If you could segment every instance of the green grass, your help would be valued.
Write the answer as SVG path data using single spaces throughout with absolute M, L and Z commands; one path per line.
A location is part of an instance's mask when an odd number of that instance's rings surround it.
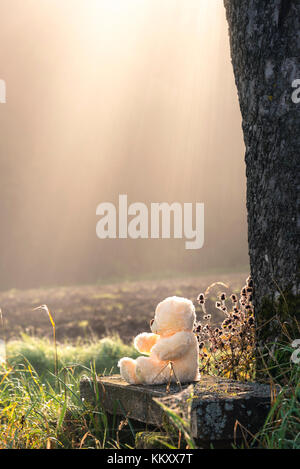
M 290 358 L 294 350 L 290 345 L 286 345 L 278 344 L 274 352 L 274 362 L 270 371 L 270 379 L 274 387 L 278 385 L 279 389 L 273 403 L 271 410 L 261 431 L 255 438 L 254 443 L 264 448 L 271 449 L 300 449 L 300 363 L 293 363 Z
M 5 364 L 0 364 L 0 449 L 32 449 L 57 448 L 67 449 L 72 448 L 121 449 L 134 447 L 136 435 L 135 430 L 127 417 L 108 416 L 103 410 L 98 395 L 94 404 L 86 402 L 80 398 L 79 384 L 81 375 L 87 376 L 92 380 L 94 388 L 97 389 L 96 380 L 97 376 L 118 371 L 117 362 L 124 355 L 135 357 L 139 354 L 132 346 L 127 346 L 117 337 L 102 339 L 89 344 L 81 342 L 75 345 L 67 344 L 57 344 L 58 359 L 57 374 L 54 374 L 55 366 L 53 343 L 46 339 L 40 339 L 23 335 L 23 340 L 10 341 L 7 345 L 7 359 Z M 173 446 L 169 439 L 160 439 L 161 447 L 177 448 L 178 441 Z M 177 431 L 187 433 L 186 424 L 181 420 Z M 175 428 L 178 419 L 172 412 Z M 171 442 L 175 441 L 172 435 Z
M 57 345 L 58 363 L 58 370 L 67 366 L 80 365 L 75 367 L 75 375 L 82 373 L 82 366 L 88 368 L 93 363 L 98 374 L 107 374 L 118 373 L 119 370 L 117 366 L 118 360 L 125 355 L 135 359 L 139 354 L 133 346 L 124 344 L 118 336 L 89 342 L 79 341 L 75 345 L 66 343 Z M 8 342 L 7 347 L 7 361 L 9 365 L 15 367 L 21 364 L 26 366 L 28 362 L 34 368 L 41 379 L 46 379 L 52 382 L 53 378 L 50 373 L 54 374 L 54 351 L 53 342 L 49 340 L 33 337 L 23 334 L 22 339 Z
M 57 375 L 54 374 L 54 353 L 53 344 L 45 339 L 34 338 L 23 335 L 23 340 L 10 341 L 7 345 L 7 363 L 0 365 L 0 449 L 47 448 L 121 448 L 118 426 L 108 422 L 108 418 L 97 401 L 93 406 L 81 400 L 79 389 L 80 376 L 85 375 L 95 381 L 97 375 L 108 374 L 117 371 L 117 363 L 120 358 L 125 355 L 136 357 L 137 353 L 132 346 L 127 346 L 117 337 L 103 339 L 87 344 L 80 341 L 77 345 L 65 344 L 58 345 L 58 368 Z
M 79 390 L 80 376 L 85 375 L 95 381 L 97 375 L 108 374 L 118 372 L 117 363 L 122 356 L 136 357 L 138 354 L 132 346 L 125 345 L 118 336 L 87 343 L 80 341 L 76 344 L 57 344 L 58 359 L 57 376 L 55 376 L 55 359 L 53 342 L 46 339 L 35 338 L 23 335 L 22 340 L 11 341 L 7 345 L 7 363 L 0 365 L 0 449 L 7 448 L 17 449 L 22 448 L 109 448 L 120 449 L 134 446 L 135 430 L 125 416 L 121 425 L 117 418 L 109 418 L 102 409 L 99 400 L 93 406 L 81 400 Z M 300 364 L 292 363 L 290 357 L 294 349 L 290 346 L 277 344 L 274 354 L 274 363 L 270 372 L 270 378 L 274 385 L 279 383 L 280 387 L 264 426 L 254 440 L 245 446 L 256 446 L 269 449 L 300 449 Z M 165 410 L 174 426 L 191 448 L 196 447 L 189 433 L 188 425 L 169 410 Z M 158 443 L 163 447 L 176 448 L 176 442 L 171 444 L 162 440 Z M 127 438 L 121 438 L 125 433 Z
M 80 399 L 79 388 L 79 381 L 70 370 L 64 370 L 55 381 L 55 385 L 51 386 L 47 381 L 42 380 L 29 363 L 27 366 L 18 366 L 13 369 L 3 367 L 0 374 L 0 449 L 5 449 L 86 448 L 120 448 L 118 435 L 116 431 L 112 432 L 109 427 L 107 417 L 99 405 L 90 406 Z M 93 368 L 85 371 L 88 376 L 93 376 Z

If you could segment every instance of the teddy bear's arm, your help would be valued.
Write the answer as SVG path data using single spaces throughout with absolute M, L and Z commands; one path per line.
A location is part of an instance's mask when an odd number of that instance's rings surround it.
M 155 345 L 159 338 L 159 335 L 151 333 L 142 333 L 135 337 L 134 341 L 134 345 L 137 350 L 141 353 L 149 354 L 153 346 Z
M 170 337 L 165 338 L 161 338 L 159 342 L 154 346 L 151 352 L 158 357 L 159 360 L 163 361 L 174 360 L 180 358 L 187 353 L 192 343 L 190 334 L 184 331 L 179 331 L 181 332 L 176 333 Z

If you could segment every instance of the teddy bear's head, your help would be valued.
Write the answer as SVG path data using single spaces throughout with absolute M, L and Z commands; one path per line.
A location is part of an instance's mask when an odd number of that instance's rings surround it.
M 152 332 L 161 335 L 171 335 L 179 331 L 192 331 L 193 329 L 196 318 L 194 305 L 189 299 L 174 296 L 165 299 L 157 305 L 155 312 L 154 320 L 151 321 L 151 328 Z

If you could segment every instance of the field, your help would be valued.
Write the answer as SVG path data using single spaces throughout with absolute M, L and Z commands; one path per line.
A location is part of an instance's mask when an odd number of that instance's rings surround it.
M 137 357 L 138 353 L 132 345 L 132 338 L 139 332 L 149 330 L 149 322 L 158 301 L 169 295 L 182 295 L 190 298 L 195 302 L 197 295 L 217 280 L 229 286 L 216 285 L 210 289 L 210 300 L 206 305 L 216 324 L 223 320 L 222 314 L 213 307 L 219 291 L 237 292 L 243 286 L 247 273 L 198 277 L 192 278 L 103 285 L 66 287 L 21 291 L 12 290 L 0 294 L 0 303 L 5 321 L 5 328 L 0 328 L 0 338 L 7 337 L 7 360 L 0 364 L 0 449 L 39 448 L 101 448 L 113 449 L 134 448 L 139 437 L 126 415 L 117 425 L 111 422 L 99 403 L 92 406 L 80 399 L 79 380 L 83 374 L 95 381 L 97 375 L 118 372 L 117 363 L 121 356 Z M 274 367 L 277 375 L 284 383 L 262 430 L 251 444 L 266 448 L 299 448 L 300 422 L 299 395 L 299 367 L 288 362 Z M 174 418 L 174 429 L 164 428 L 166 441 L 158 440 L 155 447 L 176 449 L 181 444 L 187 444 L 189 448 L 197 447 Z M 33 309 L 42 304 L 47 304 L 55 319 L 58 341 L 56 362 L 52 336 L 52 328 L 47 314 Z M 275 363 L 282 355 L 290 357 L 293 348 L 278 344 L 274 351 Z M 200 310 L 197 306 L 197 317 L 201 319 Z
M 49 308 L 56 322 L 56 333 L 58 341 L 74 341 L 78 338 L 95 339 L 111 336 L 117 333 L 125 343 L 130 343 L 132 339 L 137 333 L 149 330 L 149 323 L 158 302 L 168 296 L 184 296 L 192 300 L 196 304 L 197 295 L 214 282 L 220 281 L 225 283 L 229 286 L 229 290 L 221 286 L 217 286 L 211 290 L 211 300 L 208 308 L 212 314 L 212 321 L 217 324 L 223 319 L 222 313 L 214 308 L 213 304 L 219 291 L 238 291 L 242 287 L 248 274 L 246 273 L 218 274 L 180 279 L 118 283 L 109 285 L 92 285 L 24 290 L 12 290 L 0 293 L 0 304 L 5 322 L 5 328 L 4 335 L 7 340 L 20 337 L 20 333 L 24 332 L 28 335 L 40 337 L 51 337 L 52 331 L 48 316 L 43 312 L 33 309 L 45 303 Z M 202 317 L 198 308 L 198 318 Z

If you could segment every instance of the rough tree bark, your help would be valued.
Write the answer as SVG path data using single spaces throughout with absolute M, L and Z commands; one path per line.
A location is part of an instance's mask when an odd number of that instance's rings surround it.
M 292 94 L 295 90 L 292 86 L 293 81 L 300 78 L 300 0 L 224 0 L 228 24 L 232 61 L 240 105 L 246 153 L 248 232 L 250 262 L 255 291 L 254 298 L 257 326 L 257 344 L 263 346 L 282 338 L 280 322 L 287 322 L 290 331 L 300 338 L 300 333 L 296 328 L 294 318 L 300 320 L 299 291 L 299 227 L 300 223 L 299 206 L 300 106 L 292 101 Z

